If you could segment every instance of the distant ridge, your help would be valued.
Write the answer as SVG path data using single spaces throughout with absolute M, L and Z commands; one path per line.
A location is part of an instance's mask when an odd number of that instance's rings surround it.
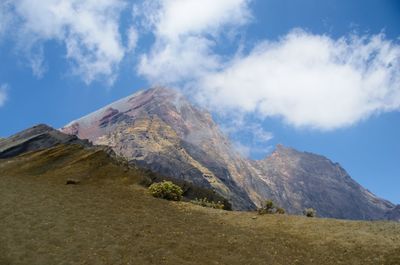
M 341 166 L 322 156 L 297 150 L 281 145 L 266 159 L 258 161 L 252 161 L 244 158 L 236 152 L 229 141 L 214 122 L 209 113 L 194 106 L 177 91 L 160 87 L 141 91 L 109 105 L 91 114 L 72 122 L 61 129 L 62 132 L 78 136 L 83 139 L 88 139 L 94 143 L 109 146 L 119 155 L 123 156 L 132 163 L 145 167 L 164 175 L 187 181 L 206 188 L 211 188 L 231 202 L 234 208 L 243 210 L 254 209 L 264 200 L 271 199 L 292 214 L 301 214 L 304 208 L 312 207 L 316 209 L 319 216 L 349 219 L 375 220 L 388 218 L 388 213 L 394 209 L 395 205 L 374 195 L 354 181 Z
M 90 143 L 86 140 L 82 140 L 77 137 L 73 135 L 68 135 L 60 132 L 44 124 L 39 124 L 9 137 L 9 138 L 0 140 L 0 158 L 6 158 L 18 155 L 25 152 L 34 151 L 47 148 L 52 147 L 58 144 L 62 144 L 75 143 L 84 146 L 90 146 Z

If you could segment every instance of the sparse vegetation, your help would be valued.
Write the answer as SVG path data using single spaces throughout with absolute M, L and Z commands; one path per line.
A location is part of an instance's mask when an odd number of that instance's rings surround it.
M 189 200 L 194 200 L 198 198 L 207 198 L 208 201 L 221 202 L 224 206 L 224 210 L 232 210 L 232 206 L 229 201 L 222 196 L 215 192 L 214 190 L 203 187 L 200 187 L 192 183 L 185 181 L 181 179 L 171 178 L 166 177 L 154 172 L 149 170 L 137 169 L 146 177 L 142 177 L 140 184 L 148 188 L 152 183 L 161 182 L 165 180 L 170 181 L 182 188 L 183 193 L 182 196 Z
M 266 200 L 263 204 L 261 208 L 258 209 L 258 212 L 260 215 L 265 214 L 285 214 L 285 210 L 283 208 L 276 206 L 272 200 Z
M 210 201 L 206 198 L 198 199 L 197 198 L 193 200 L 192 199 L 191 203 L 205 207 L 217 209 L 224 209 L 224 205 L 221 201 L 213 202 L 215 201 Z
M 183 192 L 182 189 L 171 181 L 161 181 L 163 182 L 155 183 L 151 184 L 149 188 L 148 188 L 151 194 L 155 197 L 169 200 L 180 201 L 182 197 Z
M 282 208 L 278 207 L 276 210 L 276 213 L 279 214 L 285 214 L 285 210 Z
M 317 213 L 315 209 L 311 208 L 306 208 L 303 212 L 304 215 L 308 217 L 316 217 L 317 215 Z

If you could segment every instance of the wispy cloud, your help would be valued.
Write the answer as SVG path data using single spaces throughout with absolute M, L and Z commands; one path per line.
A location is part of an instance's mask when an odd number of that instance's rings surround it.
M 2 107 L 5 103 L 7 99 L 7 92 L 9 88 L 9 85 L 7 84 L 0 84 L 0 107 Z
M 232 140 L 233 146 L 233 147 L 238 153 L 244 157 L 251 158 L 257 157 L 256 158 L 256 159 L 263 158 L 269 153 L 273 151 L 274 147 L 275 146 L 269 145 L 255 145 L 251 143 L 244 143 L 243 141 L 237 140 Z
M 8 30 L 12 22 L 13 18 L 11 14 L 11 9 L 12 5 L 11 4 L 11 0 L 5 0 L 0 3 L 0 42 L 2 41 L 3 37 Z
M 128 28 L 127 35 L 127 39 L 128 41 L 127 46 L 127 50 L 131 52 L 134 51 L 137 45 L 138 39 L 139 38 L 138 33 L 135 27 L 132 26 Z
M 270 142 L 274 137 L 273 133 L 267 130 L 260 125 L 260 122 L 245 116 L 245 115 L 236 114 L 232 119 L 232 115 L 231 117 L 225 120 L 218 120 L 224 133 L 229 136 L 233 143 L 233 147 L 241 154 L 246 157 L 250 157 L 255 156 L 257 157 L 264 156 L 271 151 L 273 147 Z

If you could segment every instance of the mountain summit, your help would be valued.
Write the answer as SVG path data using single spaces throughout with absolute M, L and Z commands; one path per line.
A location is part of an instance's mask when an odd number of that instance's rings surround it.
M 267 199 L 271 199 L 290 213 L 299 214 L 305 208 L 311 207 L 317 210 L 319 216 L 349 219 L 384 219 L 396 206 L 377 197 L 354 181 L 339 164 L 332 162 L 325 157 L 278 145 L 275 151 L 264 160 L 254 161 L 244 158 L 236 152 L 227 138 L 215 123 L 208 112 L 194 106 L 177 91 L 158 87 L 139 92 L 111 104 L 99 110 L 72 122 L 60 130 L 65 133 L 77 136 L 82 139 L 88 139 L 94 143 L 109 146 L 119 155 L 124 157 L 131 162 L 166 176 L 185 180 L 199 186 L 212 189 L 229 200 L 234 209 L 254 209 Z

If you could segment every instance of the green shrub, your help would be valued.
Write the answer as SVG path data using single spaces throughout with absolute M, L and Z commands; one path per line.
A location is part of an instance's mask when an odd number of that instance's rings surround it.
M 261 214 L 276 214 L 274 213 L 280 214 L 284 214 L 285 212 L 285 210 L 283 208 L 279 207 L 276 206 L 272 200 L 266 200 L 262 206 L 262 207 L 258 209 L 258 213 Z
M 217 209 L 224 209 L 224 205 L 221 201 L 213 202 L 215 201 L 210 201 L 206 198 L 200 199 L 195 198 L 197 199 L 191 201 L 191 203 L 205 207 Z
M 150 192 L 154 197 L 161 198 L 169 200 L 180 201 L 182 197 L 183 192 L 181 188 L 177 185 L 171 182 L 172 181 L 167 181 L 163 181 L 158 183 L 154 183 L 150 185 L 148 189 L 149 189 Z
M 308 217 L 316 217 L 316 213 L 317 213 L 315 209 L 311 208 L 306 208 L 303 212 L 304 215 Z

